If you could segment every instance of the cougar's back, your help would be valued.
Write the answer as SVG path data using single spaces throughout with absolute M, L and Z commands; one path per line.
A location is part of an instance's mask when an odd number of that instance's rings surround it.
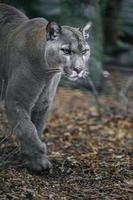
M 4 4 L 0 3 L 0 94 L 3 87 L 3 81 L 5 82 L 6 80 L 5 73 L 4 73 L 6 66 L 8 62 L 8 42 L 10 34 L 12 34 L 19 25 L 28 19 L 22 12 L 11 6 Z

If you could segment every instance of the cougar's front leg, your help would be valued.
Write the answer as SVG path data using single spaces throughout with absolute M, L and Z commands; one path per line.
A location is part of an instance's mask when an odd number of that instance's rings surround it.
M 28 88 L 29 84 L 29 79 L 26 78 L 21 80 L 19 76 L 19 80 L 15 79 L 10 80 L 8 86 L 7 90 L 5 104 L 6 102 L 6 108 L 8 119 L 10 123 L 14 133 L 16 133 L 21 145 L 22 152 L 25 156 L 26 157 L 28 166 L 33 170 L 37 171 L 41 171 L 51 167 L 51 165 L 47 157 L 47 152 L 45 143 L 42 143 L 38 135 L 37 130 L 34 124 L 32 123 L 30 113 L 30 107 L 33 102 L 35 95 L 36 97 L 35 92 L 37 88 L 34 80 L 31 80 L 30 83 L 34 88 L 30 89 Z
M 51 80 L 49 84 L 44 88 L 37 102 L 36 103 L 35 107 L 33 109 L 31 116 L 32 122 L 34 123 L 40 138 L 46 126 L 46 122 L 48 117 L 49 112 L 51 108 L 56 91 L 60 78 L 60 74 L 56 74 Z
M 37 130 L 39 136 L 41 139 L 41 134 L 42 134 L 46 126 L 46 123 L 48 116 L 50 108 L 50 104 L 49 106 L 48 102 L 42 102 L 42 103 L 40 102 L 38 106 L 38 107 L 35 108 L 33 112 L 32 110 L 31 119 L 35 126 Z M 42 106 L 43 104 L 43 108 Z

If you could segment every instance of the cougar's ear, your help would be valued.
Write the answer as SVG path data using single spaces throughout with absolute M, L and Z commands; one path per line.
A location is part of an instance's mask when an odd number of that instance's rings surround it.
M 90 23 L 89 21 L 84 27 L 79 30 L 81 31 L 83 35 L 86 40 L 89 38 L 89 30 L 92 25 L 91 21 Z
M 62 31 L 61 26 L 59 25 L 55 22 L 50 22 L 47 24 L 46 31 L 46 36 L 47 40 L 57 40 L 59 37 Z

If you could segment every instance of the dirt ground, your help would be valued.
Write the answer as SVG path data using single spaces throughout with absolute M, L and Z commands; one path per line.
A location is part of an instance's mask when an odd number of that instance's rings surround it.
M 115 113 L 115 103 L 109 100 L 102 100 L 103 106 L 111 109 L 99 116 L 94 105 L 94 98 L 87 93 L 84 93 L 77 90 L 70 90 L 60 88 L 57 93 L 53 109 L 48 121 L 47 127 L 43 136 L 47 144 L 49 157 L 53 165 L 53 170 L 38 175 L 28 171 L 24 166 L 25 163 L 22 160 L 18 144 L 14 135 L 10 135 L 10 133 L 7 120 L 3 109 L 0 110 L 0 200 L 50 200 L 133 200 L 133 117 L 131 107 L 127 112 L 121 113 Z

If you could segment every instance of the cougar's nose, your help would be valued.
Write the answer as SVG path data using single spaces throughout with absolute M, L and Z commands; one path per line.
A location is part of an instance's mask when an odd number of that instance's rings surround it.
M 79 74 L 83 69 L 83 67 L 74 67 L 74 71 L 75 71 Z

